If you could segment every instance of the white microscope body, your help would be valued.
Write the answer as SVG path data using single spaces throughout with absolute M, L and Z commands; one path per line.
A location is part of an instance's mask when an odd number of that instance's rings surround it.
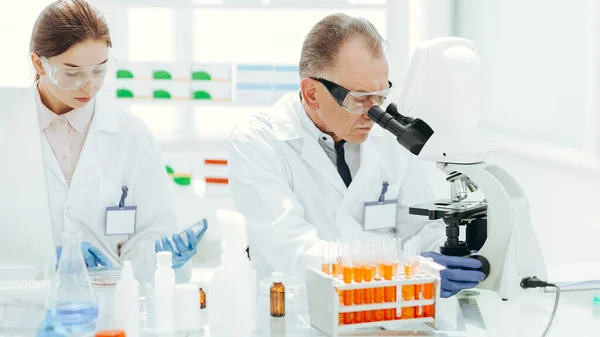
M 473 206 L 473 202 L 466 202 L 467 186 L 473 191 L 479 187 L 486 199 L 478 203 L 487 207 L 487 238 L 476 254 L 483 257 L 489 262 L 490 268 L 488 278 L 480 284 L 479 288 L 497 291 L 502 299 L 509 299 L 518 291 L 521 279 L 528 276 L 536 276 L 543 280 L 546 276 L 545 265 L 537 238 L 531 225 L 528 201 L 518 183 L 502 168 L 486 160 L 490 152 L 479 133 L 477 127 L 481 111 L 482 64 L 475 51 L 475 42 L 459 38 L 443 38 L 425 42 L 414 53 L 405 82 L 400 94 L 397 111 L 402 115 L 418 118 L 427 123 L 433 132 L 425 142 L 419 146 L 410 149 L 406 143 L 414 140 L 412 136 L 406 136 L 404 144 L 397 133 L 398 141 L 421 159 L 436 162 L 439 168 L 447 174 L 452 185 L 452 199 L 446 203 L 434 203 L 438 210 L 458 210 Z

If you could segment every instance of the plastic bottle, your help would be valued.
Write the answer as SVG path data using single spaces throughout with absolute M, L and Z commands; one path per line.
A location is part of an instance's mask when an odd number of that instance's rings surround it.
M 283 274 L 278 272 L 273 272 L 271 278 L 273 283 L 270 289 L 270 313 L 272 317 L 285 317 L 285 287 L 282 283 L 283 278 Z
M 115 293 L 115 310 L 117 327 L 126 331 L 127 337 L 140 337 L 140 317 L 139 294 L 139 282 L 135 279 L 131 261 L 128 260 L 123 262 L 120 280 L 116 282 Z
M 221 264 L 216 270 L 210 283 L 211 287 L 208 296 L 208 302 L 212 304 L 208 307 L 210 332 L 211 336 L 230 336 L 243 337 L 252 335 L 256 324 L 256 293 L 257 289 L 256 274 L 246 253 L 247 242 L 244 219 L 239 213 L 223 210 L 217 210 L 217 217 L 224 231 L 222 245 Z
M 175 274 L 172 268 L 172 254 L 169 252 L 158 252 L 157 255 L 157 269 L 156 269 L 154 282 L 155 300 L 156 328 L 159 330 L 174 330 L 174 300 Z
M 206 296 L 206 294 L 203 289 L 204 285 L 203 281 L 198 283 L 199 288 L 200 302 L 200 309 L 205 309 L 207 305 Z
M 200 321 L 200 308 L 198 304 L 200 301 L 200 296 L 198 284 L 185 283 L 175 285 L 175 297 L 177 300 L 177 304 L 175 310 L 176 315 L 175 318 L 176 331 L 187 331 L 201 328 Z

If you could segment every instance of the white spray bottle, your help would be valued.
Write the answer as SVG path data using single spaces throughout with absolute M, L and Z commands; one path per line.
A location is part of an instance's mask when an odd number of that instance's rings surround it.
M 211 281 L 208 295 L 209 323 L 211 335 L 216 336 L 236 336 L 243 337 L 252 335 L 256 324 L 256 274 L 246 253 L 247 241 L 244 217 L 239 213 L 226 210 L 217 210 L 217 218 L 224 232 L 222 245 L 221 264 L 217 269 Z M 249 316 L 248 313 L 255 313 Z
M 140 337 L 140 320 L 139 297 L 139 283 L 134 277 L 134 273 L 132 267 L 132 263 L 129 259 L 123 262 L 120 280 L 116 283 L 115 296 L 116 323 L 118 328 L 125 330 L 127 337 Z

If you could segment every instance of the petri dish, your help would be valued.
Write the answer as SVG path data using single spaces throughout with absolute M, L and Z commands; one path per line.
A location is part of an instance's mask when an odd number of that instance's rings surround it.
M 92 268 L 88 268 L 88 272 L 90 280 L 90 282 L 94 285 L 100 286 L 104 286 L 115 285 L 119 279 L 121 274 L 121 267 L 94 267 Z
M 306 290 L 306 286 L 304 280 L 300 278 L 296 277 L 291 277 L 284 275 L 282 281 L 282 282 L 285 287 L 286 298 L 292 299 L 304 294 Z M 272 284 L 271 276 L 264 278 L 259 282 L 259 291 L 264 295 L 270 296 L 270 288 Z

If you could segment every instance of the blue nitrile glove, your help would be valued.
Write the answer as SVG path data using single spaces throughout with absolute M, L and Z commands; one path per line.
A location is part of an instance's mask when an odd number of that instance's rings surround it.
M 103 253 L 99 249 L 87 242 L 82 242 L 81 245 L 82 252 L 87 268 L 102 266 L 107 267 L 112 267 L 113 265 L 109 258 Z M 59 261 L 62 253 L 62 245 L 57 248 L 57 261 Z
M 164 236 L 159 240 L 155 241 L 155 252 L 166 251 L 171 252 L 172 256 L 173 266 L 172 264 L 173 269 L 177 269 L 181 267 L 191 259 L 196 253 L 199 240 L 191 229 L 185 231 L 188 243 L 186 244 L 183 240 L 180 235 L 176 233 L 172 234 L 172 241 L 175 243 L 176 249 L 174 249 L 168 237 Z M 200 233 L 199 235 L 201 239 L 202 233 Z
M 447 268 L 440 272 L 441 280 L 441 298 L 447 298 L 453 296 L 461 290 L 473 288 L 477 286 L 486 277 L 484 273 L 478 270 L 474 270 L 482 267 L 481 262 L 475 259 L 466 257 L 447 256 L 434 252 L 424 252 L 420 255 L 426 258 L 432 258 L 437 263 L 446 267 Z

